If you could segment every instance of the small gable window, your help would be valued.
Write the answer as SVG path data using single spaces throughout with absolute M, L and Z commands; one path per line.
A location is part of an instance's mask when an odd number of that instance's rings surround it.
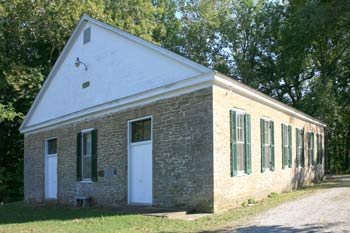
M 84 30 L 83 39 L 83 43 L 84 45 L 89 42 L 90 42 L 91 38 L 91 29 L 90 27 Z

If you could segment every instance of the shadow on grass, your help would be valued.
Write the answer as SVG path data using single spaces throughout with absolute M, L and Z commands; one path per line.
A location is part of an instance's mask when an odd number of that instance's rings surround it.
M 350 175 L 339 175 L 335 176 L 327 176 L 324 181 L 320 183 L 316 183 L 315 185 L 311 186 L 305 187 L 305 189 L 324 189 L 337 188 L 346 187 L 350 187 Z
M 128 206 L 117 208 L 111 209 L 93 208 L 95 207 L 85 208 L 73 208 L 75 207 L 59 204 L 51 203 L 31 204 L 27 204 L 23 202 L 13 202 L 15 203 L 10 203 L 0 206 L 0 225 L 5 224 L 14 224 L 32 222 L 38 221 L 61 220 L 76 220 L 89 218 L 93 218 L 113 216 L 130 216 L 131 218 L 137 215 L 148 214 L 174 212 L 180 211 L 179 209 L 163 208 L 152 207 L 144 206 Z
M 58 204 L 45 204 L 29 205 L 22 202 L 14 202 L 16 203 L 11 203 L 0 206 L 0 225 L 5 224 L 13 224 L 39 221 L 60 220 L 70 220 L 102 217 L 115 216 L 120 216 L 133 215 L 149 213 L 166 212 L 178 211 L 180 210 L 175 210 L 139 207 L 128 207 L 110 210 L 94 208 L 75 208 Z M 340 176 L 328 176 L 324 182 L 305 188 L 306 189 L 326 189 L 344 187 L 350 187 L 350 175 L 344 175 Z M 279 226 L 270 226 L 273 228 L 277 228 Z M 256 225 L 251 227 L 257 227 Z
M 254 226 L 256 225 L 245 227 L 241 227 L 234 229 L 223 229 L 212 231 L 204 231 L 200 233 L 226 233 L 230 232 L 245 233 L 260 233 L 289 232 L 318 232 L 322 231 L 330 232 L 334 231 L 337 227 L 341 227 L 341 226 L 346 223 L 340 222 L 336 222 L 338 223 L 318 224 L 319 225 L 310 224 L 304 225 L 299 228 L 294 227 L 282 226 L 278 225 L 262 226 Z
M 5 224 L 25 223 L 30 222 L 38 221 L 57 220 L 69 220 L 89 218 L 121 215 L 125 215 L 128 213 L 117 213 L 112 211 L 93 208 L 76 208 L 65 206 L 58 204 L 40 204 L 34 205 L 26 204 L 23 202 L 13 202 L 15 203 L 10 203 L 0 206 L 0 225 Z

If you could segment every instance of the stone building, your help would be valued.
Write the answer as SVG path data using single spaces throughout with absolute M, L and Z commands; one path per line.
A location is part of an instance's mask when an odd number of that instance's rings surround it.
M 284 192 L 322 178 L 324 171 L 324 134 L 325 126 L 322 122 L 240 83 L 227 76 L 218 73 L 151 43 L 84 15 L 58 59 L 26 117 L 20 130 L 24 135 L 24 192 L 26 201 L 39 202 L 50 199 L 63 203 L 74 203 L 77 196 L 90 197 L 96 205 L 109 206 L 120 206 L 134 204 L 168 207 L 198 208 L 216 212 L 237 206 L 249 198 L 262 199 L 272 192 Z

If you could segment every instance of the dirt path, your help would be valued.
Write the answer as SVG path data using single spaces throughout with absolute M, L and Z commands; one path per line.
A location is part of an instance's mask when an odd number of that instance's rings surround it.
M 331 178 L 336 181 L 336 185 L 327 187 L 326 191 L 316 193 L 298 200 L 286 203 L 257 216 L 250 220 L 242 226 L 231 229 L 225 229 L 224 232 L 247 232 L 251 233 L 274 232 L 350 232 L 350 176 L 339 176 Z

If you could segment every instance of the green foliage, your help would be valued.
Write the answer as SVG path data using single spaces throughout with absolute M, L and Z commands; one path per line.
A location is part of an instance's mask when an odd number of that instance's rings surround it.
M 248 205 L 253 205 L 257 203 L 258 202 L 254 199 L 248 199 L 247 201 Z
M 0 200 L 15 200 L 21 197 L 23 192 L 23 137 L 19 134 L 18 129 L 45 79 L 79 20 L 84 13 L 156 43 L 170 44 L 169 39 L 176 30 L 177 21 L 175 17 L 176 8 L 175 1 L 147 1 L 131 0 L 127 1 L 115 0 L 106 1 L 96 0 L 87 1 L 53 0 L 8 0 L 0 2 L 0 153 Z
M 234 221 L 240 221 L 253 216 L 266 210 L 277 206 L 287 201 L 291 201 L 313 193 L 317 190 L 324 188 L 321 185 L 308 188 L 309 189 L 295 191 L 279 195 L 278 198 L 270 198 L 262 202 L 260 202 L 248 208 L 236 208 L 222 213 L 210 215 L 199 219 L 195 221 L 187 221 L 164 218 L 145 216 L 138 214 L 121 214 L 114 211 L 91 208 L 74 208 L 65 206 L 55 205 L 30 206 L 20 202 L 10 203 L 0 206 L 0 232 L 23 232 L 27 231 L 36 232 L 131 232 L 205 232 L 219 231 L 225 228 Z
M 87 1 L 53 0 L 0 0 L 0 200 L 18 199 L 22 194 L 23 137 L 19 134 L 18 129 L 40 88 L 80 18 L 84 13 L 158 44 L 202 64 L 215 69 L 324 121 L 328 126 L 327 136 L 328 152 L 327 166 L 334 171 L 350 169 L 350 16 L 350 6 L 347 1 L 332 0 L 328 1 L 314 0 L 291 1 L 287 2 L 261 0 L 257 1 L 233 0 L 206 1 L 192 0 L 158 0 L 152 1 L 130 0 L 91 0 Z
M 271 198 L 275 198 L 279 196 L 279 194 L 275 192 L 273 192 L 269 194 L 268 197 Z

